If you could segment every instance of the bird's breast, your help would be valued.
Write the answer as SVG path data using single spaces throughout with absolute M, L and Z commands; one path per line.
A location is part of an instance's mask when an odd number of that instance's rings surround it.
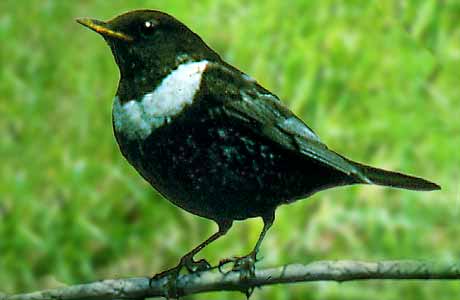
M 152 92 L 145 94 L 142 98 L 125 101 L 116 96 L 113 105 L 113 115 L 114 129 L 117 133 L 122 135 L 131 140 L 145 140 L 156 129 L 162 127 L 183 111 L 185 107 L 192 104 L 201 84 L 202 76 L 208 63 L 207 61 L 200 61 L 198 62 L 187 62 L 180 65 L 161 81 L 159 85 L 154 88 Z

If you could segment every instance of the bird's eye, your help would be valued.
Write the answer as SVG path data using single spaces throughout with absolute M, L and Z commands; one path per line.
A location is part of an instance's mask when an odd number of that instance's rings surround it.
M 155 26 L 156 26 L 156 22 L 152 21 L 145 21 L 141 26 L 141 32 L 145 35 L 149 35 L 154 32 Z

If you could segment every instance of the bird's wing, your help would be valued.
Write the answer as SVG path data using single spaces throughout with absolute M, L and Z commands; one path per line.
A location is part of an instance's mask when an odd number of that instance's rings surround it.
M 209 81 L 213 84 L 207 84 L 206 89 L 209 96 L 218 102 L 219 110 L 236 122 L 240 122 L 262 137 L 268 138 L 288 150 L 299 152 L 326 165 L 336 169 L 348 175 L 359 178 L 365 182 L 369 182 L 355 165 L 329 149 L 309 127 L 280 102 L 278 98 L 246 75 L 231 67 L 213 63 L 208 65 L 206 73 L 211 74 Z

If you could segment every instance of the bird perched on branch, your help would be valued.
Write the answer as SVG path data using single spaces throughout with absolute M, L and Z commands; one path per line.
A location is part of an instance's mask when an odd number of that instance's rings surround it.
M 440 186 L 423 179 L 372 167 L 352 161 L 328 148 L 310 128 L 284 105 L 278 97 L 257 83 L 254 79 L 227 63 L 196 34 L 175 18 L 160 11 L 138 10 L 126 13 L 106 22 L 84 18 L 76 21 L 100 34 L 109 45 L 120 71 L 121 77 L 113 104 L 113 129 L 122 154 L 144 179 L 168 200 L 186 211 L 215 221 L 218 225 L 218 231 L 182 257 L 178 265 L 156 276 L 177 275 L 184 266 L 190 272 L 205 270 L 211 266 L 206 260 L 194 261 L 194 256 L 207 245 L 225 234 L 235 221 L 260 216 L 264 222 L 264 227 L 254 248 L 247 256 L 236 258 L 235 265 L 254 265 L 259 247 L 267 231 L 273 223 L 277 207 L 304 198 L 324 189 L 351 184 L 373 184 L 413 190 L 438 190 Z

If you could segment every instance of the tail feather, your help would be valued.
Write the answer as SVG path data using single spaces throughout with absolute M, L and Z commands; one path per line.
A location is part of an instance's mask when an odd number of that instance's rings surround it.
M 435 183 L 429 181 L 418 177 L 411 176 L 396 172 L 384 170 L 356 163 L 355 164 L 361 171 L 363 176 L 370 180 L 372 184 L 387 186 L 412 190 L 426 191 L 439 190 L 442 188 Z

